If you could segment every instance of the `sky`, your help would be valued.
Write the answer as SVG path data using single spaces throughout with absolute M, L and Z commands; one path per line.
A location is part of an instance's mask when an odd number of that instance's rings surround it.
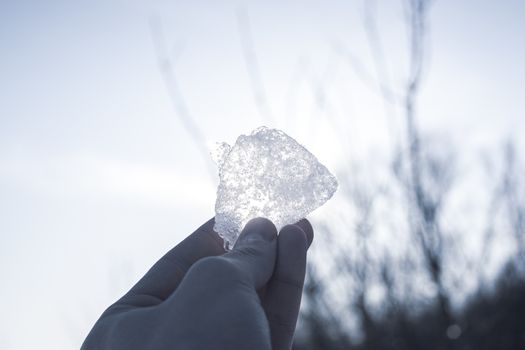
M 192 118 L 196 121 L 207 144 L 217 141 L 234 142 L 236 137 L 264 124 L 282 128 L 313 152 L 332 170 L 346 157 L 364 158 L 390 150 L 401 125 L 399 115 L 386 113 L 376 87 L 360 78 L 347 58 L 356 57 L 368 73 L 377 74 L 363 24 L 365 6 L 363 1 L 328 0 L 324 1 L 123 1 L 51 1 L 0 0 L 0 275 L 3 281 L 0 290 L 0 349 L 77 349 L 100 313 L 131 286 L 161 255 L 213 215 L 216 180 L 195 142 L 181 122 L 159 68 L 158 29 L 162 25 L 165 46 L 171 60 L 181 94 Z M 522 42 L 525 35 L 525 4 L 521 1 L 436 1 L 431 10 L 426 74 L 418 106 L 420 126 L 424 132 L 441 134 L 468 151 L 498 147 L 507 136 L 516 138 L 521 149 L 525 149 L 519 137 L 525 129 L 523 88 L 525 52 Z M 378 2 L 376 18 L 385 56 L 386 80 L 395 88 L 402 88 L 406 71 L 406 37 L 400 1 Z M 268 112 L 263 113 L 254 100 L 251 73 L 260 76 Z M 259 70 L 248 69 L 245 53 L 248 26 Z M 322 210 L 329 211 L 334 204 L 328 203 Z

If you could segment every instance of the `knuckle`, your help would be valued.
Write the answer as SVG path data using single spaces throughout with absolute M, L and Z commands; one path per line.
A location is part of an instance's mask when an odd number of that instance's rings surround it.
M 274 330 L 278 328 L 281 335 L 292 335 L 295 333 L 296 325 L 296 319 L 288 317 L 279 312 L 267 312 L 267 318 L 271 326 Z
M 248 245 L 241 246 L 241 245 L 237 247 L 229 254 L 230 257 L 237 256 L 243 257 L 250 256 L 256 256 L 261 255 L 261 250 L 254 246 Z

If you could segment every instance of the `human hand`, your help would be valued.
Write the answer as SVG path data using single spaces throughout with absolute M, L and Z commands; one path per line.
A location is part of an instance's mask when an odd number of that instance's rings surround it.
M 278 235 L 275 227 L 268 219 L 254 219 L 245 226 L 233 250 L 225 253 L 221 238 L 213 231 L 214 219 L 211 219 L 160 259 L 130 291 L 103 313 L 82 345 L 82 350 L 101 349 L 261 349 L 283 350 L 291 348 L 299 309 L 306 265 L 306 252 L 313 239 L 313 228 L 305 218 L 294 225 L 285 226 Z

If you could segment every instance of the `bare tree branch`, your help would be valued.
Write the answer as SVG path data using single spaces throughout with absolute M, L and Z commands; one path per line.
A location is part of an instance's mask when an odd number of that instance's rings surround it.
M 390 85 L 390 76 L 387 62 L 387 58 L 384 52 L 380 34 L 377 25 L 376 16 L 377 18 L 377 0 L 365 0 L 364 26 L 367 37 L 367 42 L 372 53 L 376 74 L 376 79 L 382 98 L 383 106 L 387 124 L 390 131 L 390 136 L 394 139 L 396 135 L 394 126 L 396 121 L 396 110 L 392 105 L 396 106 L 399 99 L 393 94 L 393 90 Z
M 216 170 L 211 162 L 209 151 L 206 146 L 206 140 L 203 133 L 196 120 L 190 112 L 185 99 L 179 87 L 177 76 L 175 72 L 174 64 L 166 43 L 165 33 L 161 19 L 157 15 L 150 17 L 150 26 L 152 38 L 156 52 L 160 72 L 168 92 L 177 116 L 183 127 L 190 136 L 207 167 L 210 176 L 213 182 L 216 175 Z
M 276 121 L 269 105 L 267 96 L 262 77 L 256 52 L 253 41 L 249 16 L 246 10 L 239 8 L 237 11 L 238 30 L 240 37 L 241 46 L 250 79 L 254 99 L 260 115 L 263 122 L 267 123 L 271 126 L 275 125 Z

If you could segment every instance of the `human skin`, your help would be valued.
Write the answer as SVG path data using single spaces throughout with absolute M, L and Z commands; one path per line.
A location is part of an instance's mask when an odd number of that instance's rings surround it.
M 83 343 L 81 350 L 185 349 L 267 349 L 282 350 L 291 348 L 299 309 L 306 268 L 306 255 L 313 238 L 313 228 L 306 219 L 282 228 L 278 235 L 274 224 L 266 219 L 259 218 L 250 221 L 243 230 L 233 250 L 225 253 L 221 238 L 213 230 L 214 218 L 207 222 L 161 258 L 132 289 L 103 313 Z

